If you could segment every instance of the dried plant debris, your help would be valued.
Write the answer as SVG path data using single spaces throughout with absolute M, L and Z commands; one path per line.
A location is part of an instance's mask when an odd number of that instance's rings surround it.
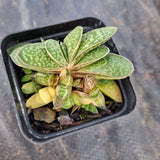
M 51 109 L 47 107 L 40 107 L 42 108 L 38 108 L 33 110 L 34 118 L 36 120 L 43 121 L 47 123 L 53 123 L 51 122 L 55 121 L 56 116 L 56 112 Z
M 26 100 L 26 106 L 28 110 L 28 115 L 33 126 L 37 130 L 45 134 L 90 121 L 90 120 L 113 114 L 119 110 L 122 103 L 122 97 L 120 89 L 115 80 L 126 78 L 131 75 L 134 70 L 133 64 L 129 60 L 122 56 L 110 52 L 109 48 L 105 46 L 101 46 L 113 36 L 118 29 L 115 27 L 104 27 L 93 30 L 83 34 L 83 27 L 78 26 L 65 37 L 63 42 L 60 42 L 54 39 L 42 40 L 36 43 L 20 43 L 8 49 L 8 53 L 14 63 L 18 66 L 22 68 L 21 80 L 22 86 L 22 91 Z

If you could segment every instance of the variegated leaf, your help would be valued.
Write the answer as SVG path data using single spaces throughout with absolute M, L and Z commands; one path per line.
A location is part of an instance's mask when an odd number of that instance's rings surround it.
M 25 46 L 21 48 L 19 52 L 18 51 L 17 59 L 20 64 L 22 64 L 22 67 L 34 70 L 48 73 L 61 70 L 60 69 L 60 68 L 57 63 L 56 63 L 50 58 L 45 49 L 43 44 L 41 43 L 34 43 Z
M 24 65 L 20 65 L 22 64 L 18 61 L 17 56 L 20 50 L 20 48 L 16 48 L 18 49 L 14 49 L 10 55 L 11 58 L 14 63 L 18 66 L 22 67 Z
M 114 80 L 107 80 L 101 79 L 99 80 L 98 81 L 98 85 L 97 85 L 102 93 L 107 96 L 114 100 L 114 101 L 118 102 L 122 102 L 122 95 L 118 85 L 117 84 Z
M 77 71 L 72 73 L 83 74 L 100 75 L 100 76 L 113 77 L 111 78 L 121 79 L 129 76 L 134 70 L 133 64 L 127 59 L 126 58 L 119 55 L 113 53 L 109 53 L 106 57 L 96 62 Z
M 101 28 L 95 29 L 84 34 L 83 34 L 79 49 L 76 57 L 76 60 L 79 61 L 81 57 L 82 57 L 91 50 L 99 46 L 107 41 L 114 35 L 117 30 L 117 28 L 115 27 L 103 27 Z
M 75 56 L 79 47 L 81 41 L 83 29 L 81 26 L 79 26 L 77 27 L 70 32 L 65 38 L 64 41 L 64 43 L 67 47 L 68 54 L 69 60 L 69 62 L 71 62 Z
M 62 51 L 67 63 L 69 62 L 67 50 L 66 45 L 64 43 L 60 42 L 60 46 Z
M 26 45 L 30 43 L 20 43 L 18 44 L 13 46 L 8 49 L 7 48 L 7 52 L 9 55 L 13 53 L 13 51 Z
M 57 63 L 58 65 L 62 66 L 66 66 L 67 63 L 65 59 L 62 51 L 58 41 L 52 39 L 48 39 L 50 40 L 47 40 L 43 43 L 45 43 L 45 48 L 48 54 L 51 58 L 51 59 Z
M 102 79 L 111 80 L 118 79 L 116 77 L 112 77 L 99 75 L 92 75 L 97 79 Z
M 81 68 L 89 65 L 105 57 L 109 52 L 110 51 L 108 47 L 103 46 L 99 46 L 101 47 L 98 47 L 93 50 L 89 52 L 83 57 L 81 59 L 78 63 L 79 64 L 77 64 L 72 68 L 75 70 L 77 70 Z

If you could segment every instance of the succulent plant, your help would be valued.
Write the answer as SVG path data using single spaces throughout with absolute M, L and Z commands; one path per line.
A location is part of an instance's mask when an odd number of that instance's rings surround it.
M 52 101 L 54 106 L 53 109 L 58 110 L 62 108 L 68 109 L 74 106 L 74 108 L 82 108 L 93 113 L 98 113 L 97 107 L 102 109 L 106 109 L 105 105 L 105 101 L 104 94 L 116 101 L 122 102 L 121 94 L 117 84 L 113 81 L 117 79 L 122 79 L 128 77 L 134 70 L 133 64 L 126 58 L 122 56 L 118 55 L 114 53 L 110 53 L 110 49 L 102 44 L 109 40 L 115 33 L 118 29 L 115 27 L 105 27 L 96 29 L 83 34 L 83 28 L 80 26 L 78 26 L 74 29 L 65 37 L 63 43 L 53 39 L 42 40 L 42 42 L 32 43 L 22 43 L 10 48 L 8 52 L 13 62 L 20 67 L 24 68 L 24 71 L 27 71 L 26 76 L 23 82 L 27 81 L 32 79 L 36 84 L 43 86 L 49 86 L 39 90 L 38 92 L 30 97 L 26 103 L 26 107 L 31 108 L 37 108 L 43 106 Z M 31 78 L 27 75 L 28 71 L 30 71 L 29 74 L 33 74 L 32 71 L 36 71 L 37 73 L 31 76 Z M 29 83 L 33 85 L 33 82 L 27 82 Z M 119 93 L 114 94 L 115 91 Z M 113 91 L 109 91 L 112 89 L 113 87 Z

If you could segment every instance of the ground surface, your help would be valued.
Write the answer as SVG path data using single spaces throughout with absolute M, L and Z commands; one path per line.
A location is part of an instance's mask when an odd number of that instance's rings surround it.
M 160 154 L 160 85 L 160 44 L 160 16 L 158 10 L 158 0 L 154 3 L 150 0 L 102 0 L 56 0 L 0 0 L 0 42 L 6 35 L 23 30 L 50 25 L 81 18 L 88 17 L 95 17 L 100 19 L 107 25 L 113 25 L 119 28 L 118 32 L 114 37 L 115 42 L 122 55 L 127 57 L 134 63 L 135 71 L 131 78 L 137 97 L 137 102 L 135 110 L 126 116 L 86 129 L 74 134 L 52 141 L 48 143 L 39 145 L 31 143 L 24 138 L 19 130 L 13 108 L 14 102 L 2 59 L 2 55 L 0 53 L 0 152 L 0 160 L 56 160 L 106 160 L 160 160 Z

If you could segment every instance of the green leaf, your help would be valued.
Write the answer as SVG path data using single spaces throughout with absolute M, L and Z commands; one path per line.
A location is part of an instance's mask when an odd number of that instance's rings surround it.
M 21 48 L 16 48 L 18 49 L 13 50 L 11 54 L 10 55 L 11 58 L 14 63 L 18 66 L 23 67 L 23 65 L 18 61 L 17 57 L 19 52 Z
M 20 43 L 18 44 L 13 46 L 8 49 L 7 48 L 7 53 L 10 54 L 12 54 L 14 50 L 17 50 L 15 49 L 20 48 L 30 43 Z
M 107 41 L 114 35 L 117 30 L 117 28 L 115 27 L 104 27 L 96 29 L 95 29 L 84 34 L 83 34 L 79 49 L 77 54 L 76 59 L 78 59 L 78 60 L 91 50 L 99 46 Z
M 99 113 L 98 112 L 97 108 L 95 108 L 97 107 L 92 104 L 89 104 L 89 111 L 95 114 Z
M 21 82 L 26 82 L 31 81 L 31 75 L 25 75 L 21 78 Z
M 73 92 L 72 93 L 71 95 L 74 103 L 74 105 L 76 105 L 80 106 L 81 105 L 81 101 L 80 98 L 77 93 Z
M 76 70 L 89 65 L 105 57 L 109 52 L 110 51 L 109 48 L 104 46 L 99 46 L 101 47 L 98 47 L 93 50 L 89 52 L 83 57 L 81 59 L 73 68 L 75 70 Z
M 45 42 L 45 47 L 49 56 L 50 56 L 52 60 L 56 62 L 58 65 L 63 66 L 67 64 L 67 63 L 64 56 L 58 41 L 51 39 L 47 40 Z
M 81 41 L 83 29 L 81 26 L 78 26 L 74 29 L 65 37 L 64 42 L 64 43 L 67 47 L 68 54 L 69 60 L 69 62 L 71 62 L 75 56 L 79 47 Z
M 41 36 L 40 39 L 42 43 L 45 42 L 45 41 Z
M 101 94 L 101 90 L 100 92 L 98 87 L 94 87 L 89 93 L 90 96 L 92 100 L 92 104 L 102 109 L 106 109 L 105 103 L 105 99 L 102 93 Z
M 98 112 L 97 108 L 95 108 L 97 107 L 92 104 L 88 104 L 86 105 L 81 105 L 81 108 L 85 109 L 87 111 L 97 114 Z
M 39 72 L 34 75 L 34 79 L 38 84 L 46 86 L 53 86 L 54 81 L 55 77 L 55 75 L 53 74 L 45 73 L 41 73 Z
M 22 88 L 21 88 L 23 93 L 27 94 L 31 94 L 35 93 L 39 91 L 40 88 L 41 90 L 41 86 L 40 86 L 34 82 L 33 81 L 23 84 Z
M 64 77 L 60 78 L 59 83 L 60 84 L 66 86 L 70 86 L 71 88 L 73 81 L 73 79 L 71 75 L 67 75 Z
M 24 68 L 22 69 L 25 74 L 29 75 L 33 73 L 33 71 L 26 68 Z
M 98 107 L 99 108 L 106 110 L 105 101 L 104 95 L 99 91 L 98 96 L 96 97 L 92 97 L 92 104 Z
M 73 88 L 74 86 L 77 90 L 82 88 L 83 87 L 82 80 L 83 79 L 77 78 L 79 79 L 74 79 L 72 86 Z
M 60 42 L 60 46 L 63 54 L 65 58 L 67 63 L 69 62 L 67 50 L 66 45 L 64 43 Z
M 114 101 L 118 102 L 122 102 L 122 95 L 120 90 L 119 87 L 115 81 L 111 80 L 107 80 L 101 79 L 102 80 L 98 80 L 98 85 L 97 85 L 102 93 L 107 96 L 114 100 Z
M 60 84 L 60 86 L 59 84 L 56 88 L 56 95 L 62 99 L 65 99 L 69 97 L 71 93 L 72 87 L 68 86 L 64 86 Z
M 79 70 L 75 72 L 72 73 L 76 74 L 90 74 L 95 75 L 104 76 L 115 79 L 122 79 L 128 77 L 134 70 L 133 64 L 127 59 L 124 57 L 113 53 L 109 53 L 106 57 L 86 67 L 82 68 Z
M 70 109 L 74 104 L 74 103 L 71 96 L 67 98 L 62 107 L 62 108 L 66 109 Z
M 37 71 L 45 72 L 45 73 L 57 71 L 57 73 L 60 69 L 60 67 L 50 58 L 45 49 L 43 44 L 41 43 L 34 43 L 25 46 L 21 48 L 20 49 L 20 50 L 16 56 L 16 57 L 17 60 L 19 64 L 16 64 L 22 67 Z M 13 59 L 11 55 L 12 61 L 14 58 Z

